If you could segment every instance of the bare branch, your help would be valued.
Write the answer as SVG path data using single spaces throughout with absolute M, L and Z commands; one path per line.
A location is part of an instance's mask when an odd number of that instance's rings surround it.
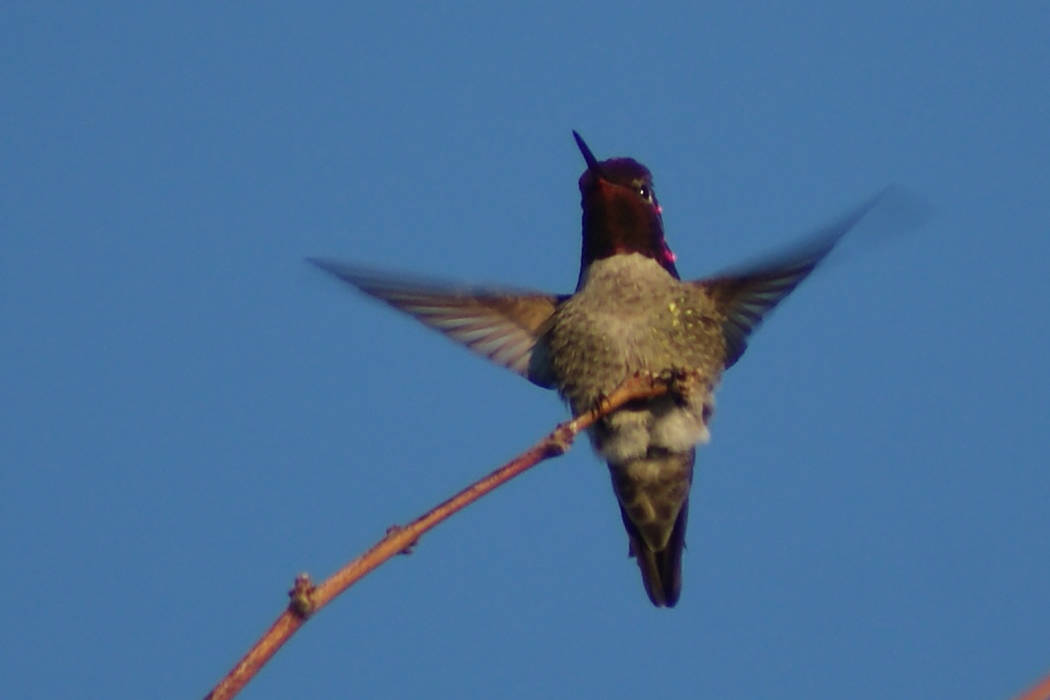
M 356 582 L 396 554 L 410 550 L 423 534 L 447 518 L 508 481 L 548 458 L 559 456 L 567 451 L 577 435 L 604 416 L 633 401 L 653 398 L 669 392 L 680 392 L 679 385 L 694 378 L 689 373 L 672 373 L 658 377 L 642 374 L 628 379 L 598 406 L 572 420 L 561 423 L 551 433 L 525 452 L 405 526 L 392 526 L 380 541 L 365 553 L 347 564 L 331 577 L 315 587 L 306 574 L 299 574 L 289 595 L 292 601 L 270 628 L 208 695 L 205 700 L 224 700 L 237 694 L 301 626 L 307 619 Z

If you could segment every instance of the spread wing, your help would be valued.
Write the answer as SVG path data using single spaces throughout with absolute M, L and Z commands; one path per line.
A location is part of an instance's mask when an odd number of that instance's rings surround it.
M 790 251 L 765 262 L 734 272 L 693 282 L 707 293 L 721 313 L 722 328 L 727 347 L 726 369 L 735 363 L 746 349 L 748 337 L 768 313 L 806 278 L 834 247 L 842 237 L 879 203 L 888 191 L 884 190 L 812 235 L 809 241 Z
M 367 270 L 325 259 L 308 259 L 315 265 L 344 281 L 402 311 L 483 356 L 533 381 L 538 381 L 529 376 L 529 367 L 533 348 L 540 333 L 541 326 L 551 317 L 562 298 L 548 294 L 480 288 L 462 288 L 436 283 L 415 281 Z

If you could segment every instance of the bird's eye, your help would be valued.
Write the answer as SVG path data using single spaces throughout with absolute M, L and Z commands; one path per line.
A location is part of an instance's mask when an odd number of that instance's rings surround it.
M 640 185 L 637 191 L 641 198 L 651 203 L 653 199 L 651 189 L 646 185 Z

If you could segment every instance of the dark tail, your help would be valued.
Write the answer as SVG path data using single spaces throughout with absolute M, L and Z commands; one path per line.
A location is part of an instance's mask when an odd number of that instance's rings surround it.
M 652 603 L 658 607 L 674 607 L 680 596 L 682 580 L 681 564 L 688 511 L 688 500 L 682 506 L 674 525 L 671 535 L 664 550 L 654 551 L 646 542 L 621 506 L 621 514 L 630 539 L 630 555 L 635 557 L 640 569 L 644 587 Z
M 688 499 L 692 478 L 695 450 L 672 452 L 658 448 L 650 448 L 647 455 L 620 464 L 608 463 L 614 489 L 617 495 L 624 525 L 630 540 L 630 554 L 636 558 L 648 596 L 656 607 L 672 607 L 678 601 L 681 589 L 681 565 L 688 511 Z

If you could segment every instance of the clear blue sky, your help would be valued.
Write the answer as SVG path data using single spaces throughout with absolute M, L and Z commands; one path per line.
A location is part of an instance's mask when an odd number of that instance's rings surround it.
M 0 593 L 7 604 L 0 669 L 7 698 L 202 696 L 274 618 L 297 571 L 324 577 L 382 535 L 528 445 L 566 414 L 559 400 L 321 275 L 302 261 L 313 254 L 461 280 L 570 291 L 578 275 L 580 158 L 569 132 L 578 128 L 599 156 L 632 155 L 652 168 L 682 275 L 696 278 L 785 245 L 891 181 L 923 194 L 935 212 L 926 227 L 901 237 L 863 230 L 775 313 L 722 384 L 711 444 L 699 453 L 680 606 L 668 612 L 645 600 L 603 466 L 583 443 L 447 523 L 317 616 L 248 689 L 245 697 L 559 697 L 1008 698 L 1050 669 L 1050 473 L 1047 443 L 1050 143 L 1050 5 L 916 2 L 867 3 L 530 3 L 516 8 L 478 2 L 440 10 L 428 3 L 196 4 L 7 2 L 2 12 L 0 342 Z

